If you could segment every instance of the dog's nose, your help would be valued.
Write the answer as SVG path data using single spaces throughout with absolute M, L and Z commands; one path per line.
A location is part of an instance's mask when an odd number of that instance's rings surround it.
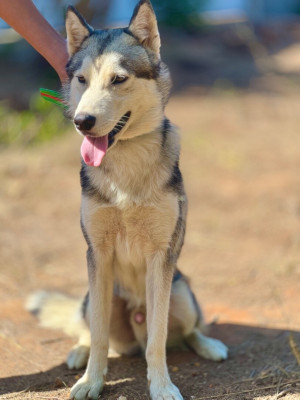
M 81 130 L 82 131 L 87 131 L 92 130 L 90 129 L 94 127 L 96 121 L 96 117 L 93 116 L 88 114 L 82 113 L 83 114 L 78 114 L 74 119 L 74 123 L 77 129 Z

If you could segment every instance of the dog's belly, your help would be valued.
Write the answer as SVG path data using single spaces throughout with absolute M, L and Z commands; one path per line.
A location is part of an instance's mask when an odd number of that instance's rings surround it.
M 123 238 L 119 234 L 116 239 L 115 252 L 114 267 L 115 283 L 116 281 L 115 289 L 119 295 L 127 300 L 130 308 L 134 307 L 138 307 L 145 304 L 146 288 L 145 290 L 146 261 L 141 248 L 136 244 L 130 242 L 127 237 Z

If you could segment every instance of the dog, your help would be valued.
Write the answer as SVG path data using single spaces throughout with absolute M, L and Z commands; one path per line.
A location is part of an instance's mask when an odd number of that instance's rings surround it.
M 39 316 L 45 326 L 62 327 L 69 333 L 76 333 L 80 336 L 78 344 L 71 350 L 67 361 L 69 368 L 81 368 L 88 364 L 85 373 L 72 388 L 70 398 L 78 400 L 97 399 L 104 386 L 109 345 L 119 353 L 130 355 L 142 349 L 145 353 L 150 394 L 153 400 L 182 400 L 180 392 L 169 377 L 166 361 L 166 344 L 185 343 L 202 357 L 219 361 L 227 358 L 228 349 L 221 341 L 204 336 L 204 322 L 199 306 L 186 278 L 177 268 L 177 262 L 184 240 L 187 210 L 187 199 L 179 166 L 179 137 L 176 129 L 165 116 L 164 111 L 171 87 L 169 70 L 160 58 L 160 38 L 155 14 L 149 0 L 141 0 L 137 5 L 127 28 L 96 30 L 89 25 L 74 7 L 69 6 L 66 17 L 67 44 L 70 58 L 66 68 L 69 80 L 63 89 L 68 106 L 67 114 L 83 138 L 81 149 L 82 167 L 80 172 L 82 193 L 81 216 L 81 228 L 88 246 L 87 255 L 89 290 L 80 307 L 79 317 L 76 321 L 71 315 L 78 305 L 77 301 L 68 299 L 58 294 L 39 293 L 31 298 L 28 308 Z

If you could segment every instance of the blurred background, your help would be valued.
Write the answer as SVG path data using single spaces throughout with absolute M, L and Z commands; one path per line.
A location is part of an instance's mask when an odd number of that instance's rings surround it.
M 163 40 L 162 56 L 170 66 L 174 82 L 174 93 L 182 93 L 188 90 L 203 94 L 217 90 L 228 92 L 238 90 L 277 92 L 281 89 L 293 90 L 299 81 L 300 59 L 298 45 L 300 34 L 299 22 L 300 18 L 300 0 L 165 0 L 152 0 L 157 13 Z M 9 117 L 0 130 L 0 146 L 8 143 L 42 141 L 52 134 L 46 130 L 58 131 L 56 125 L 51 129 L 47 113 L 52 108 L 40 101 L 37 94 L 39 86 L 59 89 L 59 82 L 54 71 L 50 68 L 45 60 L 0 19 L 0 71 L 1 77 L 0 96 L 1 102 L 0 115 L 10 112 L 15 122 L 21 123 L 22 134 L 16 134 Z M 34 2 L 40 11 L 55 28 L 65 36 L 64 21 L 66 9 L 69 4 L 75 5 L 91 24 L 97 27 L 107 27 L 126 26 L 130 19 L 136 0 L 106 0 L 35 0 Z M 36 133 L 30 117 L 33 113 L 42 124 Z M 52 113 L 59 115 L 58 109 Z
M 189 213 L 186 240 L 178 266 L 192 278 L 193 289 L 203 306 L 206 319 L 235 327 L 214 332 L 232 346 L 231 373 L 220 378 L 220 387 L 235 380 L 279 376 L 291 378 L 299 370 L 285 330 L 294 330 L 295 347 L 300 346 L 299 282 L 300 276 L 300 0 L 151 0 L 157 13 L 162 40 L 162 58 L 169 65 L 173 79 L 173 93 L 165 114 L 181 129 L 182 151 L 181 164 L 189 200 Z M 64 120 L 61 110 L 39 98 L 38 88 L 59 89 L 59 81 L 55 73 L 39 55 L 13 31 L 1 21 L 0 40 L 0 270 L 0 343 L 4 345 L 5 375 L 42 370 L 61 363 L 68 348 L 66 341 L 57 344 L 61 351 L 45 355 L 43 344 L 32 340 L 33 329 L 46 340 L 57 335 L 34 328 L 35 323 L 23 310 L 24 298 L 34 289 L 45 288 L 83 295 L 87 285 L 85 258 L 86 247 L 79 228 L 80 189 L 78 172 L 80 165 L 79 151 L 81 139 L 69 121 Z M 136 0 L 36 0 L 35 4 L 54 27 L 64 35 L 64 17 L 67 4 L 74 4 L 92 25 L 99 28 L 128 25 Z M 240 326 L 263 327 L 267 336 L 249 330 L 241 335 L 235 326 Z M 187 382 L 186 393 L 194 396 L 192 381 L 199 371 Z M 203 363 L 201 373 L 209 377 L 211 365 Z M 181 365 L 181 370 L 193 368 L 189 365 Z M 254 347 L 254 339 L 259 341 L 261 347 Z M 28 364 L 27 351 L 31 351 Z

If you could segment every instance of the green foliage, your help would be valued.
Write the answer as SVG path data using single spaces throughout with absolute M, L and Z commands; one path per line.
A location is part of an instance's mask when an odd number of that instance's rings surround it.
M 2 146 L 14 144 L 15 145 L 26 145 L 35 144 L 47 141 L 57 136 L 61 135 L 66 131 L 68 122 L 64 117 L 61 109 L 54 105 L 43 100 L 39 95 L 36 95 L 31 98 L 29 109 L 18 111 L 9 107 L 5 102 L 0 102 L 0 145 Z
M 157 0 L 151 0 L 154 7 L 160 23 L 164 24 L 165 26 L 182 28 L 188 30 L 193 30 L 196 28 L 202 28 L 202 21 L 200 16 L 200 12 L 207 0 L 163 0 L 165 1 Z

